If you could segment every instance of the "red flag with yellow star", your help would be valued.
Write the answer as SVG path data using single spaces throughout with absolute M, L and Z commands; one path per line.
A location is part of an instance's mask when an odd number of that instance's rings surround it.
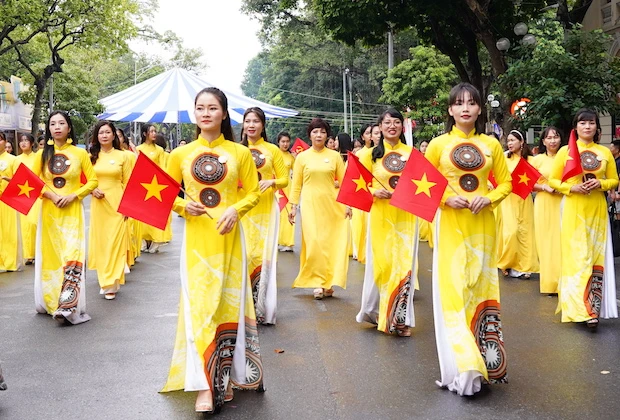
M 144 154 L 140 152 L 125 190 L 118 209 L 119 213 L 143 222 L 159 229 L 164 230 L 173 205 L 181 186 L 155 163 Z
M 280 213 L 285 208 L 289 201 L 286 195 L 282 189 L 280 189 L 275 192 L 275 196 L 279 207 Z
M 524 199 L 531 193 L 537 181 L 541 178 L 541 174 L 530 164 L 525 159 L 521 158 L 512 173 L 512 192 Z
M 561 181 L 564 182 L 570 178 L 578 175 L 584 172 L 581 163 L 581 159 L 580 154 L 578 148 L 576 135 L 575 130 L 571 130 L 568 146 L 568 155 L 567 160 L 564 167 L 562 176 Z
M 26 166 L 21 162 L 18 168 L 0 197 L 0 200 L 9 206 L 23 214 L 27 215 L 38 197 L 39 197 L 44 186 L 44 182 Z
M 448 183 L 447 179 L 425 158 L 423 154 L 416 149 L 413 149 L 390 200 L 390 204 L 413 214 L 430 222 L 433 220 L 440 202 Z
M 348 156 L 346 171 L 336 200 L 341 203 L 367 212 L 370 211 L 373 201 L 373 197 L 369 189 L 373 177 L 371 172 L 365 167 L 364 167 L 356 156 L 350 152 L 347 152 Z
M 296 139 L 291 148 L 290 147 L 290 152 L 296 154 L 296 155 L 310 148 L 310 146 L 300 138 L 296 138 Z

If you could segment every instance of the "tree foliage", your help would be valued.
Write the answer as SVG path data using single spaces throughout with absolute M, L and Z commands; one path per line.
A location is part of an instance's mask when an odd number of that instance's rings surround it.
M 612 41 L 611 37 L 599 31 L 586 32 L 576 29 L 565 31 L 558 21 L 540 21 L 540 27 L 535 31 L 538 41 L 534 48 L 520 47 L 522 58 L 514 61 L 508 70 L 500 79 L 500 86 L 513 98 L 525 97 L 530 99 L 525 115 L 515 121 L 524 128 L 534 125 L 556 125 L 567 133 L 570 128 L 573 116 L 579 108 L 588 107 L 601 112 L 615 113 L 619 110 L 616 95 L 620 88 L 620 58 L 609 56 L 607 52 Z
M 280 26 L 270 28 L 263 38 L 264 50 L 248 64 L 242 88 L 244 94 L 275 105 L 301 110 L 300 117 L 272 120 L 268 122 L 268 136 L 273 139 L 279 130 L 287 130 L 295 137 L 306 137 L 305 128 L 311 117 L 322 116 L 330 121 L 336 133 L 343 130 L 343 70 L 349 69 L 352 81 L 354 124 L 352 135 L 358 136 L 362 123 L 373 122 L 386 106 L 378 104 L 383 79 L 387 76 L 387 49 L 385 44 L 368 49 L 359 43 L 350 47 L 333 40 L 319 27 L 311 9 L 294 9 L 294 17 L 284 22 L 288 16 L 272 9 L 282 7 L 274 2 L 246 1 L 245 8 L 255 14 L 268 11 L 274 16 L 265 16 L 266 22 L 280 21 Z M 396 58 L 406 58 L 410 47 L 418 44 L 414 31 L 403 31 L 395 40 Z
M 417 137 L 421 139 L 430 139 L 439 134 L 443 129 L 443 122 L 447 119 L 448 98 L 449 90 L 458 79 L 456 71 L 449 58 L 432 47 L 419 46 L 411 49 L 411 58 L 403 61 L 388 72 L 388 76 L 383 82 L 383 95 L 380 100 L 402 109 L 409 109 L 408 115 L 418 123 Z

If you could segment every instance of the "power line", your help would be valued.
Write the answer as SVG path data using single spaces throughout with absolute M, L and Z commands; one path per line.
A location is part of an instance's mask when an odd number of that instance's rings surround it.
M 261 88 L 264 87 L 264 88 L 279 91 L 298 95 L 320 99 L 330 100 L 331 101 L 344 102 L 344 100 L 342 99 L 331 98 L 322 96 L 308 94 L 272 87 L 261 86 Z M 363 105 L 375 106 L 380 107 L 387 107 L 387 105 L 385 104 L 371 103 L 367 103 L 363 102 L 353 101 L 354 104 Z

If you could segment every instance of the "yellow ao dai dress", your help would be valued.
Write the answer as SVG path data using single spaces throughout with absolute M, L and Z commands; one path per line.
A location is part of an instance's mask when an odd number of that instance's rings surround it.
M 445 201 L 456 193 L 448 187 L 444 194 L 441 207 L 434 220 L 433 287 L 434 314 L 437 346 L 442 379 L 436 383 L 461 395 L 471 395 L 479 391 L 483 380 L 491 382 L 506 382 L 506 360 L 500 316 L 500 298 L 495 239 L 496 231 L 493 210 L 511 191 L 511 178 L 500 144 L 492 137 L 472 132 L 466 134 L 454 127 L 451 132 L 430 141 L 425 157 L 447 178 L 450 185 L 460 195 L 471 201 L 477 196 L 487 197 L 492 203 L 475 215 L 468 209 L 455 209 L 445 205 Z M 491 169 L 498 183 L 498 187 L 491 191 L 486 184 Z
M 275 180 L 275 185 L 261 193 L 259 203 L 246 213 L 241 221 L 245 235 L 250 277 L 256 312 L 256 318 L 259 323 L 275 324 L 276 318 L 277 294 L 276 272 L 278 231 L 280 223 L 279 216 L 279 208 L 275 198 L 275 191 L 288 186 L 289 173 L 286 169 L 280 149 L 276 146 L 261 138 L 248 146 L 253 157 L 258 173 L 259 180 Z
M 498 257 L 498 267 L 503 270 L 507 270 L 512 277 L 519 277 L 524 274 L 539 272 L 538 255 L 536 249 L 534 230 L 534 204 L 530 194 L 524 199 L 512 193 L 501 202 L 500 207 L 502 222 L 502 236 L 497 239 L 502 241 L 501 252 Z M 514 154 L 510 157 L 506 157 L 507 165 L 510 172 L 514 171 L 521 157 Z M 527 161 L 531 164 L 531 158 Z
M 85 226 L 82 200 L 99 185 L 87 151 L 67 143 L 60 147 L 54 145 L 54 153 L 45 170 L 41 172 L 40 153 L 33 169 L 52 191 L 61 196 L 76 194 L 78 198 L 63 208 L 59 208 L 49 199 L 43 198 L 41 221 L 37 229 L 37 237 L 35 275 L 35 304 L 37 312 L 52 314 L 55 318 L 63 317 L 74 325 L 91 319 L 85 309 Z M 82 185 L 80 179 L 82 171 L 87 179 L 86 184 Z
M 131 174 L 132 166 L 129 156 L 122 150 L 113 149 L 108 152 L 100 151 L 94 167 L 98 182 L 98 187 L 105 195 L 103 199 L 91 198 L 91 205 L 88 256 L 88 269 L 97 271 L 97 277 L 101 289 L 100 293 L 116 293 L 125 282 L 125 268 L 127 264 L 127 252 L 130 246 L 126 219 L 124 215 L 117 212 L 125 187 Z
M 41 209 L 41 200 L 37 198 L 37 200 L 27 215 L 19 214 L 23 252 L 23 258 L 26 260 L 31 260 L 35 258 L 36 238 L 36 229 Z M 28 153 L 23 153 L 17 156 L 17 161 L 24 164 L 26 166 L 31 170 L 33 170 L 36 159 L 37 160 L 35 151 Z
M 334 185 L 335 178 L 341 185 L 345 169 L 343 160 L 338 152 L 325 148 L 317 152 L 313 147 L 297 155 L 294 166 L 290 202 L 294 204 L 300 204 L 296 223 L 301 223 L 301 242 L 300 271 L 293 284 L 293 288 L 320 288 L 329 289 L 335 286 L 346 288 L 347 275 L 348 271 L 349 223 L 345 217 L 346 207 L 336 201 L 338 191 Z
M 618 177 L 614 159 L 608 148 L 594 143 L 577 140 L 578 148 L 584 173 L 561 182 L 564 167 L 568 159 L 568 145 L 559 150 L 553 163 L 549 181 L 550 186 L 565 195 L 563 202 L 561 220 L 561 273 L 558 296 L 562 322 L 583 322 L 592 319 L 617 317 L 617 312 L 614 264 L 606 197 L 604 192 L 618 187 Z M 586 195 L 570 192 L 571 187 L 582 182 L 584 177 L 596 177 L 601 182 L 601 188 Z
M 182 287 L 176 340 L 168 380 L 163 391 L 183 390 L 187 391 L 212 390 L 216 409 L 222 406 L 229 379 L 246 387 L 262 387 L 263 373 L 253 300 L 249 280 L 244 242 L 241 225 L 237 223 L 231 232 L 221 236 L 216 227 L 217 222 L 227 208 L 234 206 L 240 219 L 259 201 L 258 176 L 249 148 L 220 137 L 210 142 L 201 137 L 187 145 L 172 151 L 168 168 L 171 176 L 179 183 L 183 181 L 188 195 L 200 199 L 213 219 L 206 216 L 191 216 L 184 211 L 188 200 L 177 198 L 173 209 L 186 219 L 181 251 L 180 272 Z M 240 192 L 239 184 L 243 184 L 245 195 Z
M 292 251 L 295 244 L 294 238 L 295 234 L 294 226 L 288 221 L 288 216 L 293 206 L 289 203 L 285 207 L 280 213 L 280 224 L 278 245 L 284 248 L 281 250 Z M 283 190 L 287 197 L 288 198 L 290 194 L 290 185 L 292 181 L 293 166 L 295 159 L 291 153 L 288 151 L 282 153 L 283 161 L 289 175 L 289 184 Z
M 534 201 L 534 217 L 536 246 L 539 259 L 540 277 L 540 293 L 547 294 L 558 293 L 558 288 L 561 271 L 560 263 L 561 259 L 561 204 L 563 195 L 559 193 L 551 193 L 543 191 L 538 191 Z M 555 157 L 542 153 L 532 158 L 532 165 L 541 173 L 542 178 L 538 180 L 538 184 L 548 185 L 551 171 Z
M 1 201 L 0 203 L 0 272 L 9 271 L 16 271 L 21 267 L 23 260 L 21 239 L 19 229 L 19 225 L 18 212 Z M 16 157 L 5 151 L 0 154 L 0 194 L 2 194 L 9 182 L 1 177 L 11 178 L 17 169 L 19 163 Z
M 391 205 L 388 199 L 375 198 L 369 214 L 369 224 L 368 237 L 369 251 L 366 263 L 361 309 L 356 318 L 359 323 L 365 321 L 377 324 L 377 329 L 386 333 L 393 333 L 414 326 L 413 295 L 417 284 L 418 266 L 417 262 L 418 246 L 418 231 L 417 216 Z M 372 149 L 365 149 L 360 155 L 360 161 L 374 176 L 371 191 L 385 187 L 392 193 L 396 186 L 411 152 L 412 147 L 400 142 L 393 146 L 384 141 L 385 154 L 381 159 L 372 160 Z

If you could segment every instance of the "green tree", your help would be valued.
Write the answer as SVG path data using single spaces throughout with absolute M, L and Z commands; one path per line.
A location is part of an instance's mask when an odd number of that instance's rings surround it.
M 443 130 L 443 122 L 447 119 L 448 98 L 449 90 L 458 78 L 456 71 L 449 58 L 432 47 L 419 46 L 411 49 L 411 58 L 403 61 L 388 72 L 388 76 L 383 82 L 383 95 L 380 100 L 402 109 L 410 109 L 408 115 L 418 123 L 417 137 L 426 140 L 433 138 Z
M 335 133 L 343 130 L 343 70 L 348 68 L 352 79 L 354 126 L 351 134 L 358 137 L 361 124 L 376 121 L 377 116 L 386 106 L 377 103 L 381 93 L 381 84 L 387 73 L 387 48 L 383 45 L 368 49 L 359 44 L 348 46 L 329 38 L 317 25 L 312 10 L 304 10 L 295 19 L 270 30 L 269 35 L 263 37 L 264 50 L 248 64 L 242 88 L 244 94 L 274 105 L 300 110 L 300 117 L 269 120 L 268 125 L 268 134 L 271 140 L 281 130 L 289 131 L 293 137 L 306 137 L 305 128 L 312 117 L 319 116 L 329 119 Z M 408 49 L 418 43 L 414 31 L 404 31 L 396 39 L 395 45 L 399 58 L 408 56 Z
M 499 79 L 500 85 L 513 98 L 527 97 L 531 100 L 524 115 L 515 121 L 525 129 L 533 125 L 556 125 L 566 133 L 570 130 L 573 116 L 579 108 L 588 107 L 600 112 L 616 113 L 619 109 L 615 94 L 620 90 L 620 58 L 610 57 L 607 52 L 612 41 L 611 37 L 599 31 L 586 32 L 576 29 L 565 31 L 559 22 L 552 20 L 540 21 L 539 29 L 535 30 L 538 41 L 535 47 L 521 47 L 522 59 L 515 60 L 504 75 Z
M 24 25 L 13 30 L 10 34 L 5 36 L 6 41 L 13 44 L 13 48 L 6 53 L 15 54 L 16 59 L 31 78 L 30 82 L 35 90 L 33 103 L 34 107 L 32 120 L 33 132 L 36 133 L 41 114 L 44 93 L 49 79 L 54 73 L 62 72 L 66 56 L 76 47 L 96 47 L 102 58 L 118 51 L 127 50 L 126 41 L 137 33 L 137 27 L 131 17 L 137 17 L 139 0 L 67 0 L 49 2 L 47 12 L 39 23 L 44 29 L 31 37 L 27 43 L 21 44 L 15 40 L 27 38 L 33 31 L 31 25 Z

